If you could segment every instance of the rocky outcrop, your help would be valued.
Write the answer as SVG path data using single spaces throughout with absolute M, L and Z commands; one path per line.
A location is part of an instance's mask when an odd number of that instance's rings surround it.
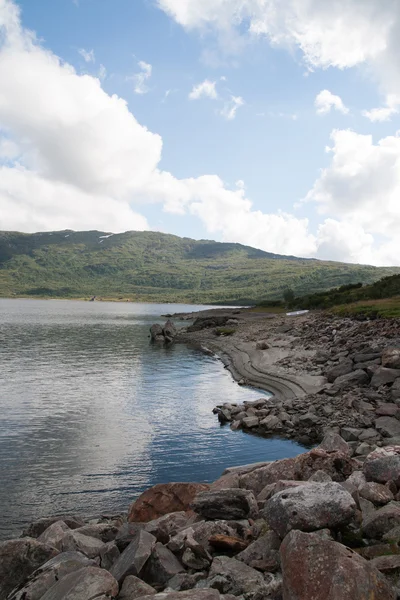
M 165 343 L 169 344 L 173 342 L 177 335 L 178 331 L 176 327 L 172 321 L 168 320 L 163 327 L 158 324 L 153 324 L 150 328 L 150 337 L 152 342 L 158 342 Z

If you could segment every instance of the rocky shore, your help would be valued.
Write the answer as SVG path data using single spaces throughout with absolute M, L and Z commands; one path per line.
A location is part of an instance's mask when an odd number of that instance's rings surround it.
M 199 317 L 192 326 L 179 333 L 177 340 L 187 343 L 192 343 L 218 355 L 240 383 L 253 385 L 272 392 L 275 396 L 239 406 L 230 404 L 229 399 L 214 409 L 221 423 L 230 423 L 233 429 L 242 429 L 265 435 L 278 434 L 305 444 L 312 444 L 321 441 L 328 430 L 338 433 L 346 440 L 355 455 L 364 456 L 379 446 L 400 444 L 400 320 L 357 321 L 316 313 L 295 317 L 266 315 L 237 310 L 213 315 L 212 311 Z
M 128 515 L 108 516 L 86 522 L 76 516 L 58 516 L 38 521 L 30 525 L 20 538 L 0 543 L 0 600 L 137 600 L 263 600 L 394 600 L 400 597 L 400 446 L 380 448 L 366 456 L 364 461 L 352 458 L 352 448 L 339 436 L 331 431 L 317 448 L 293 458 L 229 468 L 213 484 L 181 483 L 160 484 L 146 491 L 130 506 Z

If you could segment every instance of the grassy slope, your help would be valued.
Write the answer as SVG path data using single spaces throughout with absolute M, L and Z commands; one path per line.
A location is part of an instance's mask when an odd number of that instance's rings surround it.
M 63 231 L 50 233 L 26 234 L 0 231 L 0 296 L 86 297 L 93 295 L 104 297 L 149 301 L 176 301 L 212 303 L 261 301 L 281 297 L 283 289 L 290 287 L 299 295 L 357 282 L 371 283 L 389 274 L 400 273 L 400 268 L 387 269 L 278 256 L 237 244 L 225 244 L 209 241 L 198 241 L 155 232 L 131 232 L 105 237 L 106 233 L 94 231 L 86 232 Z

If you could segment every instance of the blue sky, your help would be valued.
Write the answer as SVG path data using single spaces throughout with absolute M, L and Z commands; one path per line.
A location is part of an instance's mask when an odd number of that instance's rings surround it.
M 377 264 L 400 264 L 400 244 L 397 240 L 400 223 L 400 142 L 395 134 L 399 127 L 400 81 L 397 46 L 400 12 L 395 1 L 387 0 L 383 10 L 379 0 L 333 0 L 329 5 L 312 0 L 306 11 L 299 0 L 137 0 L 0 0 L 0 26 L 4 32 L 0 59 L 0 228 L 30 231 L 67 228 L 117 230 L 151 228 L 183 236 L 241 242 L 274 252 Z

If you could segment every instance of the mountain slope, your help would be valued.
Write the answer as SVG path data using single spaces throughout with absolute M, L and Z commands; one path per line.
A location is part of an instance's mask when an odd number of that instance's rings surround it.
M 111 298 L 127 298 L 145 301 L 214 303 L 259 301 L 281 297 L 283 290 L 290 287 L 298 296 L 356 282 L 372 283 L 387 275 L 400 273 L 400 268 L 379 268 L 281 256 L 238 244 L 189 239 L 156 232 L 131 232 L 112 234 L 96 231 L 80 232 L 62 231 L 45 233 L 27 234 L 12 232 L 0 232 L 0 296 L 86 297 L 93 295 Z

